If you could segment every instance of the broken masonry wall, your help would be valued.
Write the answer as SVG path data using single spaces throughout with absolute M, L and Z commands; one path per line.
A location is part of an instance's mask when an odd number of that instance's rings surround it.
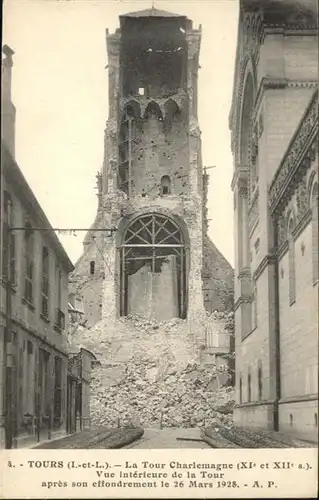
M 146 195 L 150 193 L 156 196 L 161 195 L 161 180 L 163 176 L 168 176 L 170 180 L 170 194 L 175 194 L 179 195 L 187 192 L 188 160 L 187 120 L 185 113 L 179 112 L 178 107 L 173 117 L 168 116 L 161 120 L 155 115 L 151 115 L 146 119 L 141 119 L 136 121 L 136 126 L 135 140 L 132 141 L 132 191 L 133 195 Z
M 162 265 L 160 273 L 149 273 L 150 280 L 149 281 L 149 313 L 147 316 L 158 321 L 164 320 L 163 321 L 172 319 L 178 317 L 178 298 L 177 281 L 176 258 L 176 255 L 167 256 Z
M 150 265 L 151 264 L 147 263 L 142 267 L 135 273 L 128 276 L 128 314 L 133 315 L 140 315 L 138 314 L 149 316 L 145 314 L 149 299 L 150 281 Z
M 114 227 L 118 228 L 122 219 L 147 213 L 157 212 L 169 216 L 179 216 L 188 229 L 189 241 L 190 245 L 188 259 L 188 318 L 197 321 L 198 316 L 204 313 L 201 278 L 202 256 L 202 216 L 200 196 L 196 194 L 188 195 L 162 197 L 148 196 L 136 196 L 129 201 L 122 191 L 115 192 L 117 193 L 105 195 L 102 201 L 102 210 L 108 209 L 107 216 L 97 218 L 97 227 Z M 91 311 L 93 317 L 100 317 L 100 308 L 102 310 L 102 314 L 114 319 L 119 316 L 119 277 L 120 248 L 115 241 L 122 238 L 118 235 L 109 236 L 101 232 L 91 232 L 87 240 L 85 252 L 76 264 L 75 270 L 70 277 L 70 291 L 78 293 L 88 292 L 91 307 L 87 308 Z M 102 309 L 96 299 L 95 305 L 89 286 L 92 286 L 99 294 L 97 281 L 101 283 L 102 293 Z M 90 275 L 90 261 L 95 259 L 97 272 L 96 277 Z
M 189 195 L 178 196 L 158 197 L 149 195 L 147 196 L 136 196 L 128 200 L 123 199 L 122 206 L 120 211 L 124 217 L 128 219 L 133 216 L 137 217 L 145 213 L 159 213 L 170 217 L 178 216 L 187 228 L 188 232 L 190 247 L 188 253 L 188 318 L 192 318 L 196 320 L 197 316 L 204 313 L 201 280 L 202 252 L 202 247 L 201 243 L 202 239 L 201 202 L 199 195 L 190 197 Z M 117 275 L 119 272 L 119 266 L 120 254 L 119 248 L 117 248 Z M 116 221 L 116 227 L 119 227 L 120 220 Z
M 202 272 L 203 288 L 205 310 L 211 313 L 216 310 L 221 311 L 232 311 L 234 303 L 233 296 L 234 298 L 234 271 L 232 267 L 220 252 L 209 237 L 204 235 L 203 256 L 203 274 Z

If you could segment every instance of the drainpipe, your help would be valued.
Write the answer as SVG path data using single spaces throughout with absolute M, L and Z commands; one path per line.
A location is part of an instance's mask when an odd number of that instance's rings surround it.
M 280 358 L 280 305 L 279 301 L 280 297 L 279 290 L 279 266 L 277 248 L 278 250 L 278 231 L 276 221 L 276 216 L 272 216 L 272 220 L 274 232 L 275 252 L 275 263 L 274 276 L 275 284 L 274 282 L 275 290 L 275 333 L 275 344 L 276 366 L 275 374 L 276 378 L 275 384 L 276 390 L 276 394 L 274 410 L 274 430 L 277 431 L 279 430 L 279 402 L 281 395 Z

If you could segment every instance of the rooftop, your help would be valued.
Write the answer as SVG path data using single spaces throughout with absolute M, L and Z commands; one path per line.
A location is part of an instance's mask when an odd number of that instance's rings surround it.
M 185 16 L 184 16 L 166 11 L 157 9 L 153 7 L 153 8 L 143 10 L 129 13 L 125 14 L 119 17 L 145 18 L 150 17 L 155 17 L 176 18 L 185 18 Z

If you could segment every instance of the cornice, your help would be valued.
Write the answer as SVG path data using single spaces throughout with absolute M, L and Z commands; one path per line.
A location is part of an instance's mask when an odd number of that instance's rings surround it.
M 235 311 L 243 304 L 251 303 L 252 301 L 252 297 L 250 296 L 243 296 L 243 295 L 239 297 L 238 298 L 235 302 L 234 307 L 234 311 Z
M 312 219 L 312 212 L 311 210 L 307 210 L 307 211 L 300 220 L 297 224 L 293 231 L 293 238 L 296 240 L 307 226 L 310 222 Z
M 22 319 L 18 318 L 12 318 L 12 323 L 20 327 L 35 338 L 37 339 L 37 341 L 42 343 L 58 352 L 64 356 L 68 357 L 68 353 L 67 350 L 60 347 L 59 347 L 53 343 L 46 337 L 42 334 L 37 331 L 33 328 L 27 325 Z
M 253 276 L 254 276 L 254 280 L 257 280 L 266 268 L 266 267 L 270 265 L 274 265 L 276 262 L 276 255 L 272 254 L 267 254 L 262 260 L 256 269 Z
M 283 404 L 296 403 L 301 402 L 314 401 L 318 400 L 318 393 L 311 393 L 313 394 L 300 395 L 287 397 L 281 398 L 278 402 L 278 404 Z
M 278 249 L 277 253 L 277 257 L 278 261 L 280 261 L 286 253 L 288 251 L 289 243 L 288 245 L 288 240 L 285 240 L 280 246 Z
M 304 214 L 300 220 L 298 222 L 292 233 L 293 240 L 296 241 L 299 236 L 312 220 L 312 212 L 309 208 Z M 288 241 L 286 236 L 283 241 L 279 241 L 278 245 L 279 244 L 276 255 L 277 255 L 277 259 L 280 260 L 284 256 L 287 251 L 289 246 Z M 285 223 L 285 219 L 284 218 L 283 223 Z
M 273 405 L 277 402 L 274 400 L 260 400 L 262 401 L 244 402 L 246 403 L 237 404 L 233 407 L 237 409 L 243 408 L 247 408 L 259 406 L 266 406 Z
M 279 78 L 263 77 L 260 82 L 257 91 L 253 108 L 253 119 L 255 119 L 259 111 L 260 106 L 262 102 L 266 91 L 272 89 L 297 88 L 315 88 L 319 85 L 317 80 L 292 80 L 283 78 Z

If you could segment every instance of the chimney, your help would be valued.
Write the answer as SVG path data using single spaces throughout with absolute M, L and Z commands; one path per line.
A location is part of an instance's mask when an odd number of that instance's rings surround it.
M 1 138 L 7 147 L 13 158 L 15 158 L 15 120 L 16 110 L 11 100 L 11 81 L 13 61 L 11 56 L 15 53 L 8 45 L 4 45 L 1 52 L 6 56 L 2 58 L 2 86 L 1 105 L 2 109 L 1 116 Z

